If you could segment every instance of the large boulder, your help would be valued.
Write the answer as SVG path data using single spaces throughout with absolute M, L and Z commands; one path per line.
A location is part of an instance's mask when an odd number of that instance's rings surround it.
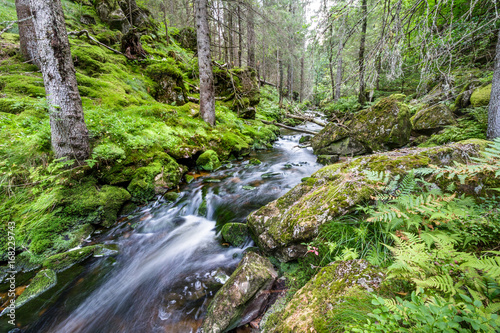
M 158 102 L 179 105 L 177 106 L 184 105 L 187 101 L 187 91 L 182 73 L 173 63 L 165 61 L 160 63 L 148 66 L 145 73 L 156 83 L 156 88 L 152 95 Z
M 444 127 L 448 125 L 456 124 L 453 114 L 450 109 L 446 105 L 442 104 L 435 104 L 435 105 L 425 108 L 419 111 L 411 118 L 413 130 L 420 134 L 427 134 L 427 135 L 438 132 Z
M 396 148 L 403 146 L 409 142 L 411 127 L 409 107 L 401 102 L 403 95 L 393 95 L 383 99 L 370 108 L 361 111 L 354 116 L 353 119 L 341 125 L 333 123 L 329 123 L 321 132 L 312 139 L 312 144 L 315 154 L 320 155 L 358 155 L 368 152 L 386 150 Z
M 483 86 L 476 89 L 475 89 L 470 98 L 471 105 L 474 107 L 486 106 L 489 104 L 492 87 L 491 83 L 490 85 Z
M 202 324 L 201 332 L 210 333 L 226 332 L 237 327 L 244 325 L 256 318 L 263 312 L 270 294 L 268 291 L 272 286 L 277 277 L 277 273 L 269 260 L 253 252 L 249 252 L 243 258 L 239 265 L 229 279 L 217 293 L 209 305 L 206 316 Z
M 109 25 L 110 28 L 114 30 L 119 30 L 123 33 L 128 32 L 131 27 L 130 23 L 122 9 L 119 4 L 118 0 L 97 0 L 93 2 L 98 15 L 101 20 Z
M 360 298 L 370 292 L 378 289 L 385 276 L 380 269 L 371 265 L 365 260 L 336 261 L 321 269 L 304 287 L 299 290 L 287 304 L 267 317 L 261 323 L 262 332 L 269 333 L 300 332 L 323 332 L 328 325 L 328 314 L 332 311 L 348 297 L 356 296 Z
M 388 172 L 395 174 L 402 174 L 409 170 L 430 165 L 449 165 L 454 161 L 463 162 L 470 156 L 477 155 L 480 149 L 486 145 L 484 140 L 472 140 L 440 147 L 428 148 L 408 148 L 356 158 L 340 163 L 330 165 L 321 169 L 295 187 L 282 197 L 270 203 L 249 215 L 247 224 L 254 240 L 265 253 L 275 256 L 282 261 L 289 261 L 302 256 L 306 253 L 306 248 L 302 244 L 310 241 L 318 235 L 319 227 L 323 224 L 349 212 L 364 201 L 369 199 L 376 191 L 376 183 L 368 178 L 365 171 Z
M 452 107 L 452 112 L 456 112 L 462 109 L 466 108 L 471 105 L 471 101 L 470 100 L 471 96 L 475 89 L 481 85 L 481 83 L 477 80 L 472 80 L 472 81 L 466 84 L 461 91 L 457 97 L 456 97 L 454 105 Z

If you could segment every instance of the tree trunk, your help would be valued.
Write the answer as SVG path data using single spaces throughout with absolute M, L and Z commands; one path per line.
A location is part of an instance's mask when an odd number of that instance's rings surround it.
M 238 28 L 238 66 L 240 67 L 244 66 L 242 64 L 242 55 L 243 43 L 242 22 L 241 11 L 241 7 L 239 2 L 237 2 L 237 8 Z
M 293 61 L 291 58 L 287 71 L 287 95 L 290 101 L 293 101 L 293 88 L 294 78 L 293 65 Z
M 32 15 L 30 4 L 30 0 L 16 0 L 15 2 L 17 14 L 20 40 L 20 49 L 22 56 L 24 60 L 32 63 L 39 67 L 40 67 L 40 63 L 38 58 L 37 49 L 36 35 L 33 18 L 30 18 Z
M 60 0 L 30 0 L 34 16 L 34 25 L 38 38 L 37 47 L 49 108 L 51 132 L 51 142 L 56 158 L 74 159 L 80 163 L 88 158 L 90 153 L 88 131 L 85 124 L 81 100 L 77 86 L 75 71 L 70 51 L 70 47 L 66 30 L 64 15 Z
M 253 68 L 255 68 L 255 41 L 254 20 L 254 15 L 253 8 L 248 7 L 247 24 L 247 37 L 248 41 L 247 66 Z
M 304 56 L 302 56 L 301 59 L 300 63 L 301 65 L 301 71 L 300 76 L 301 74 L 300 81 L 300 89 L 299 102 L 302 103 L 304 98 Z
M 494 70 L 492 84 L 492 88 L 490 98 L 488 117 L 488 127 L 487 134 L 489 139 L 494 139 L 500 137 L 500 29 L 498 33 L 499 38 L 497 42 L 496 51 L 495 67 Z
M 366 36 L 367 24 L 367 0 L 362 0 L 362 5 L 361 9 L 362 17 L 362 27 L 360 43 L 359 56 L 359 89 L 358 102 L 362 105 L 364 105 L 366 101 L 365 88 L 365 81 L 364 77 L 365 73 L 365 61 L 364 57 L 365 49 Z
M 277 73 L 277 77 L 278 85 L 277 83 L 278 88 L 279 98 L 279 105 L 280 109 L 282 107 L 283 97 L 283 66 L 282 61 L 280 58 L 279 49 L 277 52 L 278 69 Z
M 234 30 L 233 21 L 233 15 L 231 3 L 228 2 L 228 22 L 229 30 L 228 28 L 229 36 L 229 66 L 231 69 L 234 65 L 234 47 L 233 28 Z
M 166 41 L 167 45 L 170 44 L 170 39 L 168 31 L 167 13 L 167 1 L 164 0 L 163 5 L 163 9 L 165 30 L 166 30 L 165 33 Z
M 197 0 L 196 12 L 196 18 L 198 50 L 199 78 L 200 76 L 200 113 L 204 121 L 213 126 L 215 125 L 215 101 L 214 82 L 211 59 L 209 29 L 207 7 L 207 0 Z
M 337 57 L 336 79 L 335 100 L 337 101 L 340 99 L 341 95 L 341 87 L 342 81 L 343 67 L 342 69 L 343 63 L 342 55 L 343 49 L 343 41 L 341 40 L 340 39 L 339 46 Z

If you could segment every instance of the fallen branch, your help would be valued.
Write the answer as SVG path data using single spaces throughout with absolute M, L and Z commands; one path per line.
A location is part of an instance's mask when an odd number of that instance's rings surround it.
M 259 82 L 264 85 L 268 85 L 274 87 L 276 87 L 276 85 L 272 83 L 266 81 L 262 79 L 259 79 Z
M 319 133 L 317 132 L 311 131 L 294 127 L 289 126 L 279 123 L 275 122 L 271 122 L 263 120 L 260 120 L 264 123 L 269 125 L 273 125 L 287 129 L 299 132 L 313 135 L 317 135 Z
M 83 30 L 79 31 L 76 31 L 68 32 L 68 35 L 75 35 L 76 37 L 80 37 L 85 34 L 87 37 L 87 38 L 101 46 L 102 46 L 113 52 L 124 56 L 128 58 L 129 59 L 134 60 L 123 53 L 106 45 L 106 44 L 99 42 L 98 40 L 91 36 L 87 30 Z
M 188 101 L 194 103 L 199 104 L 199 99 L 191 96 L 188 96 Z
M 29 20 L 33 18 L 33 16 L 30 16 L 23 19 L 15 21 L 10 21 L 2 22 L 2 24 L 9 24 L 1 31 L 0 32 L 0 36 L 5 32 L 11 28 L 14 24 L 23 22 Z
M 326 125 L 326 124 L 316 119 L 311 117 L 307 117 L 295 115 L 288 113 L 286 113 L 286 116 L 292 118 L 301 120 L 306 121 L 312 122 L 320 126 L 325 127 Z

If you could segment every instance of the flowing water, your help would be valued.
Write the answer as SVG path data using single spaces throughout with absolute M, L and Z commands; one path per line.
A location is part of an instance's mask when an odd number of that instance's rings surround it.
M 199 177 L 189 185 L 184 185 L 175 204 L 159 200 L 122 219 L 114 228 L 94 238 L 92 242 L 109 244 L 119 249 L 119 254 L 90 259 L 58 275 L 58 284 L 40 297 L 29 302 L 17 310 L 17 321 L 26 332 L 96 333 L 121 332 L 195 332 L 200 325 L 209 302 L 215 293 L 226 280 L 241 259 L 247 247 L 254 245 L 250 241 L 242 248 L 230 247 L 222 243 L 218 231 L 225 222 L 244 222 L 248 214 L 285 193 L 320 167 L 310 148 L 300 148 L 298 143 L 301 133 L 285 131 L 271 150 L 254 152 L 250 155 L 262 161 L 261 165 L 251 165 L 248 160 L 234 162 L 218 171 Z M 319 129 L 313 123 L 302 126 L 315 130 Z

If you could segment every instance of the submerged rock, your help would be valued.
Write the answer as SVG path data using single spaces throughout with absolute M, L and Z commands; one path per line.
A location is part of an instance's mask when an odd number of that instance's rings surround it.
M 418 133 L 426 134 L 428 135 L 439 131 L 448 125 L 456 124 L 453 114 L 450 109 L 446 105 L 442 104 L 437 104 L 430 107 L 422 109 L 415 114 L 411 119 L 414 131 Z
M 383 99 L 369 109 L 363 110 L 356 114 L 353 119 L 341 125 L 334 123 L 327 124 L 311 141 L 315 155 L 358 155 L 368 152 L 386 150 L 401 147 L 409 142 L 411 127 L 409 110 L 408 106 L 400 102 L 400 95 L 393 95 Z
M 248 230 L 246 224 L 240 223 L 226 223 L 221 230 L 221 234 L 224 240 L 234 246 L 240 247 L 240 246 L 244 245 L 247 240 L 249 235 Z
M 319 332 L 327 326 L 327 313 L 334 310 L 337 305 L 342 302 L 344 297 L 356 293 L 365 293 L 372 292 L 380 286 L 385 276 L 379 269 L 371 265 L 365 260 L 350 260 L 348 261 L 339 261 L 332 263 L 325 267 L 310 280 L 305 286 L 300 289 L 286 305 L 281 307 L 269 316 L 262 326 L 262 332 L 270 333 L 295 332 Z
M 320 226 L 336 217 L 344 215 L 375 193 L 376 189 L 376 183 L 368 178 L 364 171 L 389 172 L 393 174 L 402 174 L 408 170 L 429 165 L 449 165 L 455 161 L 465 161 L 471 156 L 477 155 L 479 150 L 484 147 L 486 141 L 480 140 L 471 140 L 461 143 L 456 143 L 440 147 L 404 149 L 390 152 L 355 158 L 348 161 L 327 166 L 319 170 L 310 177 L 304 178 L 302 183 L 295 187 L 282 197 L 270 203 L 249 215 L 247 224 L 256 243 L 265 253 L 276 256 L 282 261 L 287 261 L 295 259 L 305 254 L 306 249 L 302 243 L 308 242 L 317 236 Z
M 24 291 L 16 300 L 16 308 L 20 307 L 30 300 L 40 295 L 51 288 L 56 285 L 57 281 L 56 274 L 53 270 L 49 269 L 45 269 L 38 272 Z
M 206 333 L 211 333 L 226 332 L 234 328 L 247 324 L 258 316 L 265 309 L 269 295 L 268 291 L 272 286 L 277 276 L 273 266 L 269 260 L 253 252 L 248 252 L 243 258 L 239 265 L 229 279 L 217 293 L 209 305 L 206 317 L 203 321 L 200 331 Z
M 198 166 L 202 169 L 206 171 L 212 171 L 220 167 L 221 165 L 218 156 L 216 152 L 212 150 L 208 150 L 206 151 L 200 155 L 196 161 L 196 165 Z

